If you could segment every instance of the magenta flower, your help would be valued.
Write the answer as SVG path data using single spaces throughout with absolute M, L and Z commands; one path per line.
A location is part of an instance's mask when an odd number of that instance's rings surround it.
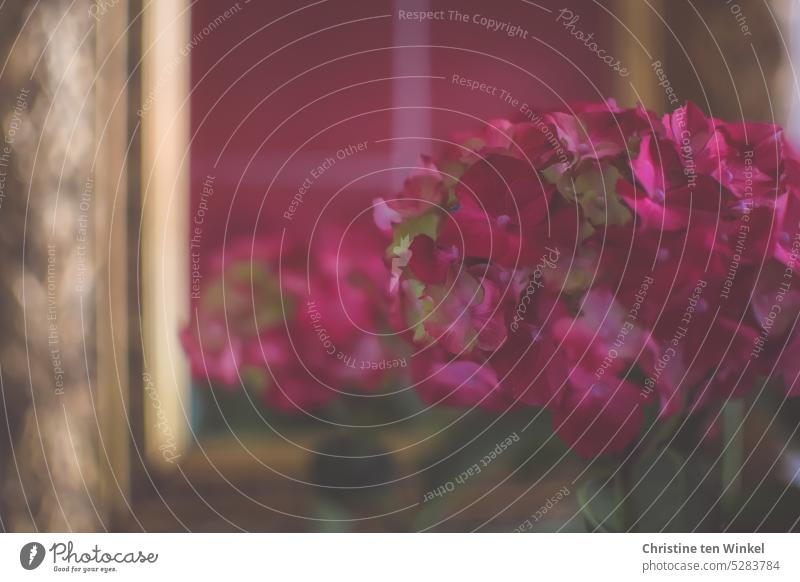
M 537 112 L 521 123 L 498 121 L 455 138 L 456 145 L 429 160 L 436 187 L 408 181 L 404 197 L 439 201 L 402 216 L 399 211 L 387 220 L 376 214 L 379 225 L 391 228 L 394 239 L 388 251 L 394 323 L 424 353 L 411 368 L 425 402 L 501 409 L 524 405 L 544 407 L 551 412 L 556 432 L 581 455 L 621 454 L 638 440 L 646 410 L 659 420 L 695 412 L 750 391 L 757 376 L 778 363 L 791 393 L 797 395 L 796 368 L 786 356 L 778 360 L 784 346 L 797 351 L 796 332 L 784 316 L 773 316 L 775 301 L 785 302 L 786 313 L 797 313 L 800 295 L 784 291 L 776 301 L 785 271 L 791 274 L 800 256 L 800 164 L 780 129 L 768 124 L 721 122 L 690 103 L 661 118 L 641 108 L 623 109 L 611 102 L 575 105 L 563 111 Z
M 470 361 L 453 361 L 446 363 L 436 364 L 431 368 L 425 370 L 428 377 L 422 380 L 417 388 L 424 402 L 431 405 L 447 405 L 468 407 L 479 406 L 485 409 L 499 411 L 508 409 L 511 404 L 501 389 L 496 375 L 493 369 L 489 366 Z
M 440 244 L 456 246 L 462 255 L 492 262 L 507 268 L 531 265 L 549 242 L 555 244 L 574 245 L 577 223 L 574 212 L 551 209 L 550 205 L 555 189 L 524 162 L 508 155 L 493 154 L 472 165 L 459 182 L 455 189 L 458 205 L 449 217 L 443 218 L 438 240 Z
M 389 328 L 385 308 L 389 301 L 384 277 L 385 269 L 381 253 L 362 253 L 365 248 L 379 249 L 386 242 L 374 229 L 355 224 L 343 236 L 331 225 L 320 230 L 310 249 L 304 235 L 285 240 L 282 255 L 278 238 L 237 241 L 210 259 L 198 299 L 194 301 L 192 319 L 181 334 L 194 379 L 228 390 L 244 387 L 258 394 L 268 406 L 288 412 L 315 408 L 329 403 L 342 392 L 378 390 L 387 376 L 406 364 L 400 359 L 400 352 L 380 334 Z
M 553 408 L 553 423 L 558 435 L 582 456 L 589 458 L 602 454 L 612 454 L 621 453 L 638 435 L 643 420 L 641 392 L 636 386 L 623 380 L 613 381 L 609 378 L 594 380 L 584 371 L 577 369 L 571 373 L 562 399 Z

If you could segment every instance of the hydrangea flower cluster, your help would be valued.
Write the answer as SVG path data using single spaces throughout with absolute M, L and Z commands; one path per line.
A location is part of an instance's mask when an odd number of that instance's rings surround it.
M 800 394 L 800 337 L 794 332 L 800 307 L 800 287 L 794 273 L 800 246 L 800 160 L 777 125 L 724 121 L 707 117 L 691 102 L 661 118 L 643 108 L 621 109 L 612 101 L 532 114 L 522 123 L 495 119 L 480 131 L 457 136 L 436 158 L 425 157 L 397 195 L 375 201 L 375 223 L 394 238 L 388 251 L 393 322 L 415 345 L 412 369 L 417 390 L 426 403 L 477 406 L 497 411 L 528 404 L 548 409 L 557 434 L 582 456 L 624 452 L 642 431 L 647 407 L 657 408 L 660 419 L 694 412 L 748 392 L 759 375 L 783 377 L 790 396 Z
M 386 376 L 404 365 L 404 360 L 394 357 L 380 332 L 387 327 L 385 269 L 381 252 L 366 254 L 360 251 L 365 248 L 381 249 L 385 241 L 374 228 L 352 227 L 344 237 L 332 224 L 310 242 L 304 234 L 288 234 L 282 244 L 280 236 L 238 239 L 216 254 L 203 266 L 203 284 L 192 304 L 191 320 L 181 333 L 181 339 L 190 361 L 192 377 L 230 391 L 245 387 L 260 394 L 266 406 L 286 412 L 309 410 L 325 405 L 343 393 L 374 391 Z

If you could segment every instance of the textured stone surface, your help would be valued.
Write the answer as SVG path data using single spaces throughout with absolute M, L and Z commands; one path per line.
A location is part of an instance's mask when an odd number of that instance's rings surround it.
M 0 74 L 0 107 L 5 143 L 0 144 L 6 165 L 0 219 L 0 364 L 2 368 L 2 398 L 0 402 L 0 527 L 7 531 L 42 530 L 46 531 L 93 530 L 101 527 L 95 506 L 98 479 L 96 425 L 90 379 L 94 368 L 94 313 L 92 243 L 94 190 L 91 176 L 94 153 L 94 20 L 88 15 L 89 1 L 48 1 L 37 3 L 17 2 L 5 3 L 0 14 L 0 55 L 6 67 Z

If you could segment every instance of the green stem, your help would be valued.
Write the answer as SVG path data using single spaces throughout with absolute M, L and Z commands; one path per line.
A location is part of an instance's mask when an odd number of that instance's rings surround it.
M 614 481 L 615 496 L 620 505 L 619 508 L 618 531 L 622 532 L 626 532 L 631 530 L 634 520 L 634 513 L 632 505 L 631 478 L 632 463 L 627 462 L 621 465 L 615 476 Z
M 721 463 L 722 508 L 727 518 L 734 514 L 741 495 L 742 485 L 742 468 L 744 450 L 743 435 L 743 425 L 745 405 L 742 399 L 728 401 L 723 405 L 722 414 L 723 451 Z
M 650 438 L 637 453 L 637 457 L 641 459 L 646 459 L 650 458 L 661 450 L 668 441 L 672 440 L 675 436 L 676 430 L 683 422 L 684 418 L 684 414 L 675 414 L 665 420 L 659 421 L 657 426 Z

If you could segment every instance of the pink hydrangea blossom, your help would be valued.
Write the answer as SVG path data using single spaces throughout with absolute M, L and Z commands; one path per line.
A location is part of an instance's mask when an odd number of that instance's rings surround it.
M 237 240 L 209 259 L 199 296 L 193 303 L 191 320 L 181 334 L 194 379 L 228 390 L 247 388 L 261 395 L 266 405 L 287 412 L 312 409 L 327 404 L 342 393 L 378 390 L 387 374 L 400 368 L 400 352 L 381 335 L 389 329 L 386 308 L 389 302 L 382 253 L 363 253 L 364 248 L 380 249 L 386 242 L 371 225 L 357 225 L 346 231 L 343 224 L 325 226 L 312 237 L 298 235 L 283 242 L 278 237 Z
M 799 394 L 796 359 L 786 355 L 798 351 L 795 327 L 786 314 L 773 316 L 778 302 L 795 315 L 800 304 L 793 279 L 800 251 L 800 163 L 779 126 L 757 123 L 728 123 L 709 117 L 691 102 L 662 117 L 638 107 L 624 110 L 611 101 L 537 112 L 522 122 L 493 121 L 480 130 L 458 136 L 453 145 L 425 162 L 434 183 L 408 181 L 402 194 L 384 199 L 395 212 L 388 220 L 376 212 L 376 222 L 395 236 L 388 253 L 393 270 L 392 299 L 396 324 L 425 354 L 412 366 L 419 391 L 425 402 L 500 409 L 528 405 L 549 409 L 557 434 L 583 456 L 622 453 L 638 439 L 646 410 L 653 406 L 660 418 L 691 413 L 750 391 L 757 377 L 777 365 L 791 395 Z M 400 210 L 402 199 L 437 200 L 411 212 Z

